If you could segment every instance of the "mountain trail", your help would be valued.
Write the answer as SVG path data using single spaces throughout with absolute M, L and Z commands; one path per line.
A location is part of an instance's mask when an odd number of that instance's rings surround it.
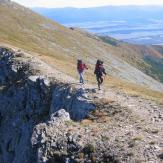
M 38 58 L 37 58 L 30 54 L 20 50 L 21 49 L 17 49 L 18 52 L 16 54 L 18 61 L 19 59 L 25 63 L 30 63 L 30 66 L 34 68 L 32 69 L 37 69 L 37 72 L 39 69 L 39 75 L 38 77 L 44 76 L 44 74 L 46 74 L 45 76 L 51 78 L 53 78 L 59 82 L 68 84 L 73 87 L 82 91 L 85 97 L 92 100 L 93 99 L 105 99 L 111 101 L 115 101 L 121 106 L 130 108 L 133 111 L 141 117 L 151 123 L 155 123 L 159 125 L 163 125 L 163 105 L 160 105 L 153 101 L 145 99 L 139 96 L 129 95 L 119 90 L 111 88 L 104 88 L 104 87 L 99 91 L 97 87 L 97 85 L 87 84 L 87 83 L 83 85 L 78 82 L 78 80 L 74 79 L 75 78 L 69 76 L 62 72 L 53 68 L 49 65 L 43 61 Z

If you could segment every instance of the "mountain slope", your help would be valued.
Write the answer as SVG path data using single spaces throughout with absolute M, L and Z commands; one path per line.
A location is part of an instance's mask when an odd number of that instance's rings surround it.
M 116 53 L 116 54 L 128 63 L 132 65 L 138 69 L 142 71 L 148 75 L 159 81 L 163 83 L 163 53 L 162 49 L 163 50 L 162 46 L 153 45 L 153 46 L 140 45 L 136 45 L 118 41 L 118 40 L 112 38 L 107 36 L 99 36 L 103 41 L 114 46 L 116 46 L 116 50 L 117 48 L 119 52 Z
M 154 40 L 156 41 L 155 44 L 159 40 L 159 36 L 155 32 L 161 28 L 161 21 L 157 20 L 158 18 L 162 21 L 162 16 L 161 11 L 162 13 L 163 7 L 161 6 L 105 6 L 107 7 L 86 8 L 88 9 L 82 8 L 79 9 L 75 8 L 62 8 L 58 9 L 48 8 L 34 8 L 33 10 L 53 20 L 57 20 L 57 21 L 67 25 L 68 26 L 72 25 L 73 26 L 79 26 L 83 28 L 98 34 L 105 35 L 107 36 L 100 36 L 103 41 L 109 44 L 117 46 L 116 40 L 111 38 L 106 35 L 109 33 L 114 35 L 117 27 L 118 35 L 122 35 L 132 28 L 134 29 L 130 31 L 131 36 L 132 35 L 136 34 L 138 38 L 142 34 L 142 35 L 149 32 L 149 38 L 152 31 L 148 31 L 147 25 L 149 25 L 149 28 L 154 28 L 153 32 L 155 35 Z M 154 46 L 142 46 L 127 44 L 121 42 L 121 47 L 118 55 L 123 56 L 122 59 L 124 59 L 131 64 L 148 75 L 163 83 L 163 73 L 162 75 L 163 69 L 163 56 L 160 56 L 160 51 L 157 51 L 158 47 L 157 46 L 157 50 Z M 121 22 L 126 22 L 125 24 L 121 24 L 117 25 L 116 23 L 120 21 Z M 138 31 L 134 33 L 134 30 L 138 28 Z M 150 24 L 148 23 L 153 20 L 153 23 Z M 100 27 L 102 31 L 106 31 L 100 33 Z M 110 29 L 110 32 L 105 32 Z M 142 41 L 142 44 L 145 44 L 145 42 Z M 81 22 L 76 24 L 77 21 Z M 147 43 L 151 44 L 150 41 Z M 145 25 L 143 30 L 143 25 Z M 140 34 L 139 32 L 144 32 Z M 154 23 L 158 22 L 158 24 Z M 122 33 L 119 31 L 123 31 Z
M 145 74 L 125 61 L 124 57 L 119 57 L 119 53 L 129 56 L 131 49 L 131 47 L 129 52 L 122 47 L 116 47 L 112 45 L 107 44 L 97 37 L 87 33 L 76 30 L 66 28 L 33 12 L 32 11 L 17 4 L 9 1 L 1 0 L 0 7 L 0 42 L 12 45 L 32 52 L 34 55 L 39 57 L 53 67 L 71 76 L 76 77 L 76 59 L 81 58 L 85 60 L 89 65 L 90 69 L 87 76 L 90 81 L 94 80 L 93 71 L 94 65 L 97 59 L 99 58 L 105 61 L 105 66 L 107 71 L 111 76 L 120 80 L 125 80 L 154 90 L 161 91 L 163 90 L 163 85 Z

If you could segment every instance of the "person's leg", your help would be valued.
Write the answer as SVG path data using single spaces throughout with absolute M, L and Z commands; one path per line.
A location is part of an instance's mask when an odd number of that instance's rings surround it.
M 84 85 L 84 73 L 82 71 L 81 76 L 82 82 Z
M 99 90 L 102 88 L 100 87 L 103 82 L 103 77 L 101 76 L 97 76 L 98 86 Z
M 103 82 L 103 77 L 101 75 L 100 79 L 101 81 L 101 85 Z
M 80 79 L 79 80 L 81 84 L 82 82 L 82 78 L 81 73 L 79 73 Z
M 98 76 L 96 76 L 97 81 L 98 85 L 98 89 L 100 90 L 100 83 L 101 85 L 100 77 Z
M 83 73 L 79 73 L 80 77 L 80 83 L 81 83 L 85 84 L 84 83 Z
M 81 83 L 81 73 L 79 73 L 79 83 Z

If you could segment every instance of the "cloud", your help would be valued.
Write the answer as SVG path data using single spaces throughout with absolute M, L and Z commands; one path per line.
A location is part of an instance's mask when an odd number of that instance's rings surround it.
M 12 0 L 14 1 L 25 6 L 30 7 L 64 7 L 88 7 L 97 6 L 114 5 L 163 5 L 163 1 L 161 0 L 127 0 Z

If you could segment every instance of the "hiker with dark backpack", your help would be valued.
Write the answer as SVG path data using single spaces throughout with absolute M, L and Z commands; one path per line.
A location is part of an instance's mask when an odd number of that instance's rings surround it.
M 99 60 L 97 60 L 94 73 L 96 76 L 97 81 L 99 90 L 101 90 L 101 87 L 100 87 L 103 82 L 104 78 L 103 80 L 103 75 L 107 76 L 106 75 L 106 74 L 105 70 L 103 66 L 103 61 Z
M 80 79 L 79 80 L 80 83 L 84 84 L 84 79 L 83 74 L 84 76 L 84 70 L 87 69 L 88 69 L 85 63 L 84 64 L 82 60 L 78 60 L 77 65 L 77 70 L 79 74 Z

